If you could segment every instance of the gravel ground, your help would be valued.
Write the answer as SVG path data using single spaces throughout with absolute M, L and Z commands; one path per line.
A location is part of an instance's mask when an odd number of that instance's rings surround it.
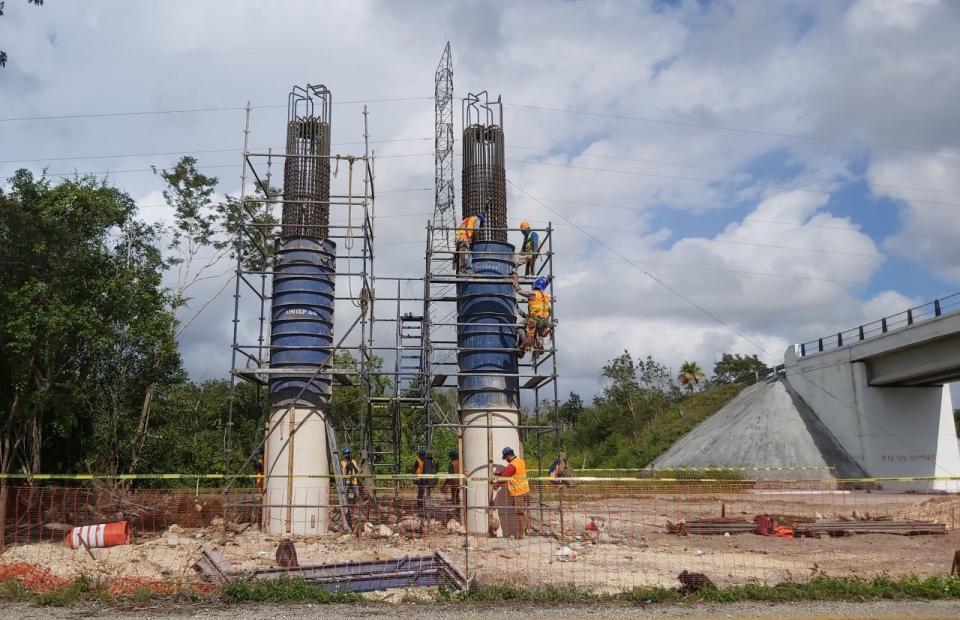
M 587 606 L 530 607 L 513 604 L 440 604 L 296 605 L 258 604 L 220 607 L 167 604 L 134 609 L 121 609 L 96 605 L 80 605 L 67 608 L 40 608 L 30 604 L 0 602 L 0 617 L 67 619 L 101 617 L 116 619 L 176 618 L 195 617 L 241 620 L 263 618 L 273 620 L 289 618 L 335 618 L 339 620 L 382 618 L 407 618 L 415 620 L 434 620 L 452 618 L 475 619 L 495 617 L 499 620 L 561 620 L 647 618 L 684 618 L 694 620 L 710 620 L 722 618 L 782 618 L 787 620 L 876 619 L 908 618 L 913 619 L 954 619 L 960 617 L 960 601 L 895 601 L 841 602 L 819 601 L 782 604 L 756 603 L 665 605 L 653 605 L 645 607 Z

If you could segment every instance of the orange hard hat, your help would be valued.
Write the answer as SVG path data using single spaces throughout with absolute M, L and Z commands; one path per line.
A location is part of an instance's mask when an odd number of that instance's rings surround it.
M 526 221 L 522 221 L 519 226 L 521 230 L 526 230 L 530 228 L 530 224 Z

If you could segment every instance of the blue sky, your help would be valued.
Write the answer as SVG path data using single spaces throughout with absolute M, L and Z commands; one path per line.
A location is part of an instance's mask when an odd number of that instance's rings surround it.
M 504 95 L 510 182 L 547 204 L 512 196 L 512 217 L 557 224 L 558 297 L 568 354 L 560 356 L 564 389 L 590 395 L 600 388 L 599 368 L 624 348 L 674 366 L 694 358 L 709 371 L 722 352 L 757 353 L 774 364 L 789 344 L 859 324 L 960 288 L 960 177 L 960 126 L 957 121 L 960 4 L 948 1 L 611 2 L 357 2 L 324 4 L 300 0 L 233 3 L 135 0 L 128 2 L 49 3 L 39 8 L 8 1 L 0 35 L 11 62 L 0 73 L 0 118 L 231 107 L 217 111 L 0 122 L 0 177 L 22 166 L 53 171 L 106 171 L 139 202 L 147 219 L 168 219 L 151 166 L 171 166 L 181 154 L 192 153 L 221 180 L 221 193 L 238 192 L 243 103 L 259 106 L 253 114 L 252 142 L 263 147 L 281 144 L 285 96 L 292 84 L 323 82 L 335 92 L 334 143 L 359 141 L 361 100 L 369 103 L 372 137 L 382 158 L 377 166 L 380 188 L 413 190 L 382 195 L 377 214 L 397 216 L 382 233 L 381 274 L 416 275 L 422 270 L 422 228 L 432 208 L 433 71 L 446 40 L 453 43 L 456 96 L 484 89 Z M 225 376 L 229 363 L 229 298 L 223 295 L 208 306 L 180 339 L 187 368 L 196 377 Z M 644 268 L 749 338 L 742 338 L 645 276 Z M 222 286 L 216 279 L 196 288 L 197 301 L 214 297 Z M 636 264 L 627 264 L 583 233 L 599 236 Z

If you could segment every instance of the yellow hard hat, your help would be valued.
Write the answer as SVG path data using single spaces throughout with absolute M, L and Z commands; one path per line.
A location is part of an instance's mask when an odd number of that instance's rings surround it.
M 525 221 L 522 221 L 519 226 L 521 230 L 527 230 L 531 227 L 530 226 L 529 222 Z

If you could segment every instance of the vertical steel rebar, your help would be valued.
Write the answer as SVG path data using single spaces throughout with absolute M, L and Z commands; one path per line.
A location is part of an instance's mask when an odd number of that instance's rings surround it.
M 463 159 L 462 182 L 463 216 L 484 214 L 486 219 L 485 229 L 480 231 L 479 240 L 507 242 L 507 211 L 504 138 L 502 116 L 502 103 L 499 96 L 496 101 L 491 101 L 487 91 L 469 95 L 463 100 Z
M 284 199 L 281 238 L 308 236 L 326 240 L 328 233 L 329 220 L 331 99 L 330 91 L 323 86 L 308 85 L 304 88 L 295 86 L 289 96 L 286 153 L 284 165 Z M 320 105 L 319 115 L 315 109 L 318 101 Z

